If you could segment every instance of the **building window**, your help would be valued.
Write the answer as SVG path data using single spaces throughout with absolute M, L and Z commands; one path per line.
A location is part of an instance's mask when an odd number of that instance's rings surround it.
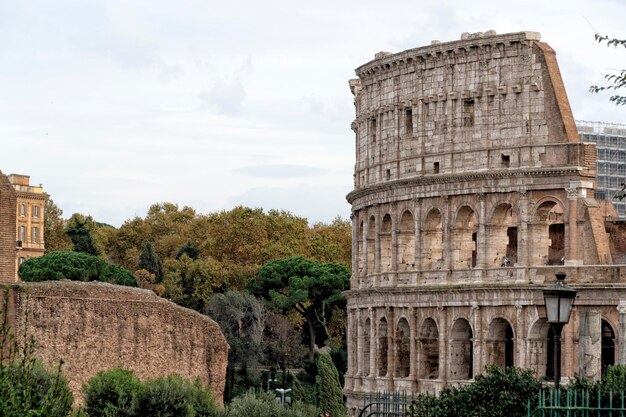
M 39 206 L 35 205 L 34 207 L 33 205 L 33 217 L 39 217 Z
M 470 126 L 474 126 L 474 100 L 472 99 L 467 99 L 463 101 L 463 126 L 470 127 Z
M 24 257 L 20 257 L 19 260 L 19 265 L 22 265 L 26 259 Z
M 435 174 L 439 173 L 440 169 L 440 163 L 438 162 L 434 162 L 433 166 L 433 170 Z
M 20 204 L 20 214 L 21 216 L 25 216 L 26 214 L 26 205 L 24 204 Z
M 407 136 L 410 137 L 413 135 L 413 120 L 412 109 L 406 109 L 405 112 L 405 131 Z
M 23 225 L 22 224 L 19 228 L 19 240 L 22 242 L 26 241 L 25 240 L 25 226 Z
M 39 238 L 38 227 L 33 227 L 32 230 L 32 238 L 33 242 L 37 243 L 39 242 Z

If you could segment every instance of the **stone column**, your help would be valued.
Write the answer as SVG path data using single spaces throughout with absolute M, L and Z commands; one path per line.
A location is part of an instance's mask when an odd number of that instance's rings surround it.
M 483 336 L 481 307 L 475 302 L 471 306 L 471 310 L 469 318 L 473 318 L 473 367 L 472 374 L 475 376 L 483 372 L 484 368 L 485 358 L 487 350 L 485 345 L 487 338 Z
M 619 312 L 619 330 L 618 351 L 617 364 L 626 365 L 626 304 L 621 304 L 617 307 Z
M 358 234 L 358 215 L 353 211 L 350 216 L 352 223 L 352 263 L 351 288 L 355 289 L 359 287 L 359 259 Z
M 388 362 L 387 369 L 387 389 L 393 392 L 394 388 L 394 378 L 396 370 L 395 362 L 396 356 L 396 350 L 397 346 L 396 339 L 395 312 L 393 307 L 387 307 L 387 338 L 388 342 L 387 358 Z
M 439 330 L 439 379 L 443 381 L 446 386 L 449 379 L 449 364 L 450 360 L 449 355 L 449 346 L 451 342 L 450 338 L 450 330 L 449 309 L 446 307 L 438 307 L 439 316 L 441 319 L 441 324 Z
M 594 381 L 600 380 L 601 374 L 601 314 L 599 311 L 587 310 L 578 310 L 579 326 L 579 375 L 584 378 Z M 564 342 L 569 338 L 563 337 Z M 564 371 L 561 375 L 567 375 Z M 562 362 L 567 363 L 567 360 Z
M 355 320 L 356 320 L 356 352 L 355 368 L 353 374 L 357 380 L 354 384 L 358 384 L 360 379 L 363 375 L 364 364 L 363 363 L 364 338 L 363 331 L 362 309 L 358 308 L 357 307 Z
M 444 257 L 443 266 L 444 269 L 452 269 L 453 264 L 452 243 L 453 226 L 452 226 L 450 217 L 451 217 L 450 199 L 448 196 L 444 196 L 443 225 L 442 223 L 443 231 L 443 259 Z
M 527 367 L 526 360 L 525 340 L 527 339 L 527 333 L 526 335 L 527 328 L 524 311 L 524 306 L 518 303 L 519 304 L 515 304 L 515 323 L 513 324 L 514 342 L 514 366 L 522 368 Z
M 415 266 L 417 271 L 422 271 L 422 266 L 423 264 L 421 247 L 422 249 L 422 232 L 421 227 L 422 215 L 421 211 L 422 207 L 422 201 L 418 198 L 414 198 L 414 231 L 415 251 L 414 258 Z
M 355 345 L 355 340 L 353 332 L 355 331 L 355 324 L 354 326 L 355 318 L 354 309 L 349 308 L 347 312 L 347 324 L 346 341 L 348 348 L 348 357 L 347 370 L 345 376 L 345 383 L 344 385 L 346 389 L 353 389 L 353 384 L 352 377 L 355 372 L 355 361 L 356 351 L 358 350 L 358 346 Z
M 578 238 L 577 215 L 578 190 L 575 186 L 566 189 L 568 200 L 568 225 L 567 246 L 565 257 L 565 265 L 581 265 L 578 254 Z
M 529 266 L 528 245 L 529 240 L 528 227 L 528 203 L 526 191 L 520 191 L 518 199 L 518 231 L 517 266 Z
M 363 230 L 363 257 L 362 257 L 364 265 L 362 267 L 362 276 L 365 277 L 370 273 L 368 266 L 369 261 L 368 257 L 369 257 L 368 253 L 369 245 L 368 241 L 369 235 L 369 217 L 370 219 L 369 213 L 365 212 L 365 216 Z
M 416 310 L 414 307 L 410 307 L 409 310 L 410 342 L 410 363 L 409 380 L 415 381 L 417 373 L 416 371 L 417 357 L 417 350 L 416 346 L 417 338 L 417 329 Z
M 476 268 L 487 268 L 486 243 L 486 218 L 485 195 L 484 193 L 479 193 L 478 195 L 480 206 L 479 206 L 478 233 L 476 244 L 477 245 L 476 250 L 477 251 L 476 256 Z
M 380 207 L 377 205 L 374 207 L 376 219 L 375 226 L 375 241 L 374 264 L 374 271 L 370 272 L 378 274 L 381 272 L 381 244 L 380 240 L 381 224 L 382 220 Z
M 392 246 L 391 263 L 391 268 L 392 284 L 394 287 L 397 282 L 398 270 L 399 245 L 398 238 L 399 221 L 398 218 L 398 210 L 397 205 L 395 202 L 392 204 L 391 215 L 392 220 L 391 239 Z
M 369 308 L 370 322 L 370 366 L 369 379 L 370 389 L 374 388 L 377 375 L 377 359 L 378 353 L 377 344 L 378 338 L 377 329 L 377 325 L 376 321 L 377 317 L 376 311 L 371 307 Z

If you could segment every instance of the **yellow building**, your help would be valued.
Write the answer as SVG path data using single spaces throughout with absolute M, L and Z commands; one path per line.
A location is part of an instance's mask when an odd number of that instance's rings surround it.
M 44 228 L 44 210 L 45 204 L 49 196 L 43 190 L 42 185 L 34 186 L 30 186 L 30 177 L 25 175 L 15 174 L 8 175 L 9 180 L 16 192 L 17 211 L 16 216 L 16 270 L 22 262 L 30 258 L 43 255 L 45 251 Z

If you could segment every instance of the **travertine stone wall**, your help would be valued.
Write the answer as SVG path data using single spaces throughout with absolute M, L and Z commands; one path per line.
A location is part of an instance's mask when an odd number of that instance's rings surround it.
M 356 157 L 354 189 L 347 197 L 352 206 L 353 236 L 353 272 L 348 299 L 348 368 L 344 385 L 350 409 L 356 409 L 367 395 L 382 390 L 439 392 L 444 386 L 469 382 L 488 365 L 530 367 L 538 377 L 551 376 L 553 339 L 543 309 L 542 288 L 553 281 L 555 272 L 566 272 L 568 283 L 579 290 L 575 311 L 563 337 L 563 377 L 583 374 L 597 380 L 608 364 L 626 359 L 626 344 L 620 344 L 626 309 L 626 265 L 615 265 L 623 238 L 610 240 L 598 202 L 594 199 L 595 145 L 580 142 L 553 50 L 534 31 L 497 35 L 492 32 L 463 35 L 460 41 L 438 43 L 394 54 L 382 52 L 356 70 L 358 78 L 350 81 L 357 114 L 354 123 Z
M 16 222 L 16 193 L 6 176 L 0 171 L 0 284 L 16 282 L 16 238 L 15 234 Z
M 216 399 L 220 404 L 223 399 L 228 346 L 219 326 L 209 318 L 191 310 L 180 307 L 155 295 L 150 291 L 96 282 L 51 281 L 39 283 L 24 283 L 10 287 L 12 301 L 11 316 L 15 334 L 33 336 L 36 342 L 36 355 L 50 365 L 58 365 L 60 359 L 64 361 L 63 370 L 78 401 L 82 384 L 99 371 L 118 367 L 132 369 L 140 379 L 175 374 L 191 379 L 198 379 L 210 384 Z

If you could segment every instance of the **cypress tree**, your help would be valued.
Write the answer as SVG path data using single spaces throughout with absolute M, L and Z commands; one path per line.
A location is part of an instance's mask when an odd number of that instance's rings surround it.
M 139 262 L 138 269 L 144 269 L 151 273 L 155 275 L 156 283 L 162 282 L 163 278 L 163 273 L 162 264 L 160 260 L 154 250 L 154 248 L 151 242 L 145 244 L 139 257 Z
M 346 417 L 347 411 L 344 403 L 342 390 L 337 369 L 333 363 L 330 354 L 324 352 L 319 354 L 317 361 L 317 371 L 316 382 L 318 394 L 318 406 L 324 413 L 328 413 L 333 417 Z
M 83 216 L 75 214 L 70 220 L 66 231 L 72 242 L 74 251 L 88 254 L 94 256 L 99 256 L 100 252 L 97 247 L 96 247 L 87 224 L 90 218 L 84 218 Z

